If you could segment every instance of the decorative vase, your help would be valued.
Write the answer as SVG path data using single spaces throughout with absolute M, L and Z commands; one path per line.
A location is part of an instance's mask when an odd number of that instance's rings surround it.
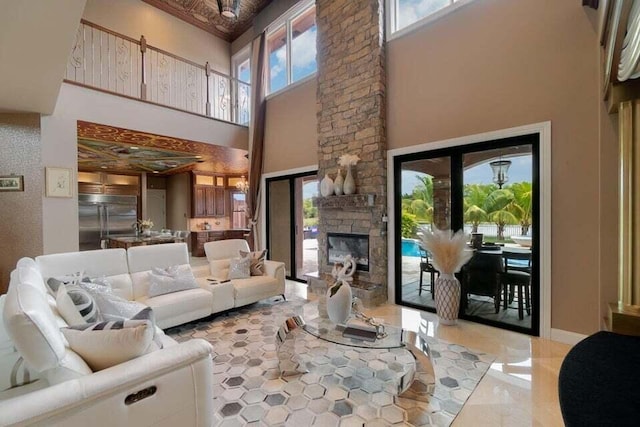
M 326 299 L 326 307 L 328 316 L 331 321 L 336 324 L 345 324 L 351 313 L 352 299 L 352 291 L 350 286 L 346 282 L 342 282 L 342 284 L 335 294 L 331 297 L 332 289 L 338 285 L 341 281 L 338 281 L 327 290 Z
M 147 237 L 151 235 L 151 229 L 146 228 L 148 229 L 143 229 L 142 232 L 143 236 L 147 236 Z
M 348 195 L 353 194 L 355 193 L 356 189 L 356 187 L 354 179 L 352 175 L 351 169 L 351 165 L 347 167 L 347 172 L 346 176 L 344 180 L 343 189 L 344 194 Z
M 344 178 L 342 177 L 341 170 L 339 169 L 336 177 L 334 181 L 334 191 L 335 195 L 339 195 L 338 196 L 343 194 L 343 190 Z
M 325 176 L 322 180 L 320 184 L 320 191 L 323 197 L 327 197 L 332 194 L 333 194 L 334 190 L 334 185 L 333 180 L 327 175 L 329 174 L 325 174 Z
M 457 278 L 452 274 L 441 273 L 435 282 L 434 294 L 437 315 L 438 315 L 441 324 L 448 325 L 456 325 L 459 311 L 461 290 L 460 284 Z

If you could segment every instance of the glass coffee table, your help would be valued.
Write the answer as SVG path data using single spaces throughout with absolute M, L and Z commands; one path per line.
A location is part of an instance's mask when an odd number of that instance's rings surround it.
M 428 401 L 434 390 L 435 384 L 435 376 L 427 342 L 417 333 L 389 325 L 384 325 L 384 337 L 378 338 L 374 341 L 369 341 L 345 337 L 342 334 L 344 326 L 334 324 L 326 316 L 325 311 L 317 300 L 304 305 L 302 309 L 303 314 L 287 318 L 276 333 L 276 344 L 280 370 L 283 376 L 295 375 L 309 372 L 310 360 L 313 356 L 300 353 L 295 350 L 296 338 L 299 334 L 306 334 L 327 342 L 339 345 L 362 349 L 381 350 L 403 349 L 413 356 L 413 361 L 405 372 L 398 378 L 397 389 L 397 396 L 422 401 Z

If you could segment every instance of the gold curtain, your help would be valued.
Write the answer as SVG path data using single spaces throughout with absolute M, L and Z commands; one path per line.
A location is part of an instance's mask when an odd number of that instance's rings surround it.
M 619 150 L 619 203 L 620 220 L 619 227 L 619 302 L 625 305 L 640 305 L 640 100 L 633 100 L 620 103 L 619 110 Z
M 266 36 L 264 32 L 252 42 L 252 57 L 251 66 L 253 69 L 252 78 L 252 108 L 250 128 L 250 137 L 249 158 L 250 162 L 249 177 L 248 202 L 248 210 L 247 215 L 250 219 L 251 229 L 254 245 L 254 250 L 259 250 L 260 246 L 258 229 L 257 225 L 259 213 L 259 208 L 260 182 L 263 169 L 264 141 L 265 120 L 266 114 L 265 85 L 265 48 Z

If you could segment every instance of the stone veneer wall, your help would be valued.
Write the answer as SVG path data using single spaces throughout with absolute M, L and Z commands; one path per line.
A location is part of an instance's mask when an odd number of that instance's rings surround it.
M 327 232 L 369 234 L 370 273 L 358 272 L 356 279 L 384 285 L 386 290 L 387 278 L 387 255 L 386 224 L 381 220 L 386 213 L 386 181 L 387 177 L 386 160 L 385 98 L 386 86 L 384 28 L 384 0 L 316 0 L 318 81 L 317 92 L 318 151 L 319 179 L 323 178 L 326 172 L 334 179 L 338 169 L 338 158 L 344 153 L 357 154 L 362 160 L 352 169 L 358 194 L 375 195 L 373 206 L 356 202 L 347 196 L 336 196 L 335 202 L 319 204 L 319 231 L 318 236 L 320 273 L 329 273 L 332 269 L 327 264 Z

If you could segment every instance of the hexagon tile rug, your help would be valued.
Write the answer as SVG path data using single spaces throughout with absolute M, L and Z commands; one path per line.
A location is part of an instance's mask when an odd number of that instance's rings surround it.
M 436 375 L 436 387 L 432 401 L 427 403 L 406 399 L 394 398 L 396 379 L 412 361 L 412 356 L 404 349 L 386 350 L 374 350 L 354 348 L 329 343 L 304 333 L 295 338 L 304 340 L 304 345 L 297 343 L 296 348 L 303 347 L 311 354 L 313 367 L 308 374 L 280 377 L 275 340 L 275 334 L 285 319 L 301 312 L 301 308 L 307 301 L 299 299 L 284 301 L 273 299 L 203 320 L 172 328 L 165 331 L 179 342 L 197 337 L 208 340 L 214 347 L 214 417 L 216 426 L 279 425 L 300 427 L 312 425 L 321 426 L 385 426 L 390 425 L 449 426 L 495 358 L 491 355 L 472 351 L 462 346 L 428 338 Z

